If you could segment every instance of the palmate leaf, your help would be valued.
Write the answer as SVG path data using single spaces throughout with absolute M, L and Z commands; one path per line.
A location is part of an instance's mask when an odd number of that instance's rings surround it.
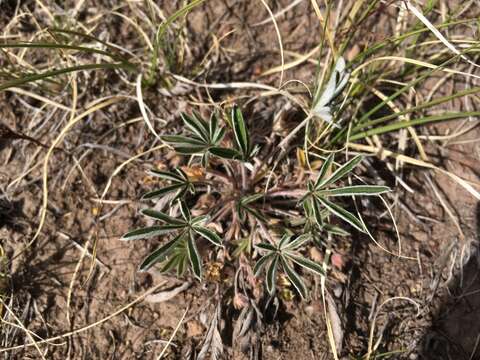
M 182 239 L 185 234 L 183 233 L 176 237 L 172 240 L 167 242 L 166 244 L 160 247 L 154 251 L 144 259 L 139 267 L 140 271 L 146 271 L 150 268 L 157 263 L 164 261 L 168 255 L 169 255 Z
M 175 183 L 184 183 L 189 181 L 188 177 L 184 171 L 179 168 L 178 168 L 171 172 L 162 171 L 154 169 L 149 170 L 148 173 L 153 176 L 159 177 L 165 180 L 169 180 Z
M 267 270 L 267 276 L 266 280 L 267 290 L 272 295 L 275 291 L 275 287 L 277 271 L 278 264 L 279 260 L 279 256 L 274 256 L 272 261 L 271 261 L 269 266 Z
M 177 230 L 182 229 L 185 225 L 181 225 L 175 224 L 177 225 L 172 225 L 152 226 L 139 229 L 129 232 L 122 236 L 120 240 L 129 241 L 131 240 L 144 239 L 167 234 Z
M 208 150 L 209 144 L 197 139 L 192 137 L 190 138 L 185 136 L 177 135 L 170 135 L 168 136 L 162 136 L 162 140 L 163 140 L 174 148 L 177 153 L 185 155 L 191 155 L 195 154 L 202 153 Z
M 177 197 L 181 194 L 185 193 L 186 191 L 186 185 L 182 184 L 176 184 L 168 186 L 155 190 L 146 193 L 142 195 L 141 199 L 144 200 L 149 200 L 161 197 L 169 193 L 174 192 L 178 192 L 175 197 Z
M 317 199 L 333 214 L 337 216 L 351 225 L 358 230 L 362 232 L 366 232 L 363 223 L 355 215 L 339 206 L 331 202 L 324 198 L 318 197 Z
M 287 233 L 283 235 L 278 244 L 278 248 L 280 251 L 284 249 L 285 245 L 289 243 L 293 235 L 289 233 Z
M 323 215 L 318 199 L 316 197 L 312 197 L 311 200 L 311 205 L 313 216 L 315 220 L 317 226 L 321 228 L 323 225 L 323 219 L 322 215 Z
M 258 243 L 260 244 L 256 244 L 255 247 L 259 247 L 257 248 L 268 251 L 275 252 L 277 251 L 277 248 L 271 244 L 267 243 Z
M 284 256 L 280 256 L 281 260 L 282 266 L 289 280 L 298 292 L 303 299 L 307 297 L 307 291 L 304 283 L 302 279 L 298 273 L 296 273 L 292 266 L 288 263 L 288 259 L 287 261 Z
M 364 158 L 360 155 L 357 155 L 349 161 L 337 169 L 332 175 L 315 186 L 315 189 L 318 190 L 327 186 L 337 181 L 353 170 L 362 160 Z
M 202 237 L 206 239 L 216 246 L 222 246 L 222 241 L 220 237 L 214 232 L 206 227 L 202 227 L 198 226 L 199 227 L 193 227 L 193 230 Z
M 181 225 L 186 226 L 189 225 L 185 222 L 181 220 L 172 217 L 162 212 L 157 211 L 152 209 L 142 209 L 140 212 L 141 214 L 156 220 L 164 221 L 168 224 L 175 225 Z
M 186 222 L 190 223 L 192 219 L 190 210 L 187 205 L 185 201 L 181 200 L 178 200 L 179 205 L 182 216 L 184 218 Z
M 148 200 L 158 198 L 175 191 L 175 196 L 169 201 L 172 202 L 184 196 L 187 191 L 194 192 L 194 188 L 193 184 L 189 181 L 188 177 L 184 171 L 178 168 L 171 172 L 167 172 L 153 169 L 148 172 L 149 174 L 172 182 L 172 184 L 168 186 L 148 192 L 142 196 L 142 200 Z
M 182 252 L 184 253 L 178 254 L 176 256 L 179 260 L 178 259 L 177 270 L 177 276 L 183 276 L 188 266 L 188 255 L 186 252 Z
M 219 126 L 218 119 L 215 113 L 212 113 L 209 123 L 203 120 L 199 114 L 192 112 L 194 113 L 190 116 L 184 113 L 181 114 L 182 119 L 186 129 L 190 131 L 189 136 L 179 135 L 166 135 L 162 136 L 162 139 L 173 147 L 179 154 L 188 155 L 202 154 L 202 163 L 205 167 L 208 162 L 208 155 L 212 147 L 218 147 L 224 136 L 225 130 Z
M 390 191 L 391 190 L 388 186 L 366 185 L 355 185 L 351 186 L 347 186 L 339 188 L 321 191 L 320 196 L 350 196 L 357 195 L 362 196 L 375 195 L 379 195 Z
M 169 258 L 163 265 L 160 271 L 162 273 L 167 272 L 173 269 L 178 267 L 180 259 L 182 256 L 178 254 L 172 254 Z
M 288 233 L 283 235 L 281 239 L 278 243 L 278 247 L 268 243 L 261 243 L 254 246 L 268 252 L 258 260 L 254 266 L 253 270 L 256 277 L 267 266 L 266 277 L 266 286 L 267 290 L 270 294 L 274 294 L 277 269 L 280 265 L 288 278 L 303 299 L 307 293 L 304 283 L 299 274 L 297 274 L 290 262 L 294 263 L 316 274 L 324 276 L 325 272 L 322 267 L 318 264 L 297 254 L 293 250 L 299 248 L 312 238 L 311 234 L 303 234 L 295 238 Z
M 316 274 L 322 276 L 326 276 L 325 271 L 321 265 L 304 257 L 289 252 L 285 252 L 284 255 L 286 257 L 303 268 L 304 268 Z
M 247 205 L 256 201 L 264 197 L 264 194 L 262 193 L 258 194 L 256 194 L 245 196 L 241 198 L 240 203 L 242 205 Z
M 210 153 L 221 158 L 234 160 L 238 160 L 242 159 L 242 154 L 238 151 L 239 150 L 220 147 L 211 147 L 209 150 Z
M 335 154 L 330 154 L 325 160 L 320 170 L 317 178 L 314 185 L 314 188 L 319 188 L 319 186 L 321 183 L 325 178 L 330 168 L 333 161 L 334 155 Z
M 209 143 L 209 127 L 207 123 L 201 119 L 199 115 L 195 113 L 191 116 L 190 116 L 185 113 L 181 113 L 181 117 L 184 123 L 192 132 L 206 143 Z
M 245 196 L 240 199 L 237 203 L 236 207 L 241 221 L 245 221 L 245 212 L 251 215 L 258 220 L 262 222 L 267 222 L 267 218 L 263 215 L 261 211 L 249 205 L 260 199 L 264 197 L 264 194 L 252 194 L 254 195 Z
M 255 264 L 253 270 L 255 276 L 259 276 L 260 273 L 268 262 L 276 255 L 274 253 L 270 253 L 270 254 L 265 255 L 258 260 Z
M 206 222 L 208 220 L 209 216 L 207 215 L 199 215 L 201 216 L 197 216 L 191 219 L 190 224 L 192 227 L 201 226 L 202 226 L 201 224 Z
M 188 253 L 185 248 L 183 251 L 174 251 L 169 257 L 168 261 L 165 262 L 160 271 L 161 272 L 167 272 L 175 268 L 176 268 L 177 276 L 179 277 L 184 275 L 188 266 Z
M 307 242 L 311 240 L 311 235 L 310 233 L 306 233 L 299 236 L 294 239 L 294 240 L 287 243 L 280 247 L 282 251 L 289 250 L 294 250 L 302 246 Z
M 323 226 L 323 230 L 334 235 L 343 236 L 347 236 L 351 235 L 349 232 L 337 226 L 329 224 L 324 224 Z
M 267 219 L 259 210 L 249 206 L 239 206 L 238 209 L 241 221 L 245 221 L 245 213 L 247 213 L 251 215 L 258 220 L 262 222 L 267 222 Z
M 235 105 L 232 109 L 232 113 L 231 117 L 234 134 L 236 143 L 242 154 L 243 160 L 246 161 L 250 156 L 251 148 L 250 137 L 241 111 L 238 106 Z
M 221 128 L 219 125 L 218 117 L 216 113 L 212 112 L 209 125 L 209 136 L 211 140 L 212 145 L 220 143 L 224 136 L 225 132 L 225 128 Z
M 187 240 L 187 244 L 188 254 L 190 262 L 194 276 L 200 280 L 201 280 L 202 274 L 202 262 L 192 234 L 190 233 Z

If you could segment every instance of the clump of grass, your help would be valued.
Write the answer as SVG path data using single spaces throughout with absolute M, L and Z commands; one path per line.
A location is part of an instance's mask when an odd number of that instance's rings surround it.
M 184 133 L 175 135 L 165 135 L 161 138 L 173 147 L 177 153 L 188 158 L 190 173 L 179 168 L 172 171 L 151 170 L 149 174 L 159 178 L 169 184 L 144 194 L 143 200 L 161 199 L 169 204 L 169 213 L 148 209 L 141 210 L 142 214 L 160 222 L 160 224 L 132 231 L 123 236 L 122 240 L 133 240 L 156 237 L 161 239 L 162 244 L 141 263 L 140 270 L 146 270 L 160 262 L 162 271 L 176 270 L 181 277 L 189 266 L 195 278 L 202 279 L 202 258 L 198 249 L 202 248 L 209 258 L 222 258 L 236 268 L 248 266 L 248 272 L 258 276 L 266 269 L 266 288 L 270 294 L 275 293 L 277 274 L 281 269 L 302 298 L 307 297 L 307 289 L 302 277 L 305 270 L 324 277 L 326 269 L 323 265 L 309 259 L 307 254 L 310 247 L 324 248 L 327 244 L 327 239 L 334 235 L 346 236 L 349 232 L 331 223 L 334 216 L 356 230 L 366 232 L 365 225 L 359 217 L 332 200 L 341 197 L 379 195 L 390 190 L 387 186 L 364 185 L 340 185 L 362 160 L 362 156 L 356 156 L 341 166 L 334 165 L 334 155 L 326 156 L 319 171 L 313 171 L 305 180 L 297 167 L 289 166 L 288 158 L 275 169 L 272 164 L 276 163 L 277 152 L 268 151 L 261 142 L 254 143 L 255 135 L 251 133 L 240 109 L 235 105 L 228 116 L 223 116 L 224 124 L 215 112 L 207 121 L 195 112 L 191 115 L 182 114 Z M 269 178 L 274 178 L 272 186 L 266 190 Z M 217 229 L 227 229 L 221 235 Z M 205 248 L 208 243 L 214 247 Z

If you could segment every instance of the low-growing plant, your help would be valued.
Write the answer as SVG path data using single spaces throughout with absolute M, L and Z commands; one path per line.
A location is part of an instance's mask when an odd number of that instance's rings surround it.
M 260 141 L 254 142 L 243 115 L 238 107 L 234 105 L 229 116 L 220 117 L 218 113 L 213 113 L 208 121 L 196 113 L 181 115 L 184 130 L 182 134 L 165 135 L 161 138 L 172 147 L 177 154 L 187 157 L 189 166 L 171 171 L 150 170 L 149 174 L 165 182 L 164 186 L 144 194 L 142 200 L 162 200 L 159 205 L 169 204 L 169 213 L 151 209 L 141 210 L 142 214 L 162 223 L 129 232 L 123 236 L 122 240 L 133 240 L 142 238 L 161 237 L 164 243 L 141 263 L 140 270 L 146 270 L 156 264 L 161 264 L 160 271 L 168 271 L 175 268 L 178 275 L 184 275 L 188 265 L 196 278 L 202 279 L 202 253 L 209 254 L 215 259 L 222 253 L 223 261 L 241 264 L 236 268 L 248 266 L 248 272 L 258 277 L 266 269 L 266 288 L 271 295 L 275 292 L 277 275 L 280 269 L 302 298 L 307 297 L 307 288 L 302 277 L 304 269 L 324 277 L 327 264 L 320 264 L 308 258 L 306 254 L 310 247 L 325 247 L 328 234 L 344 236 L 350 234 L 343 228 L 331 223 L 332 217 L 336 217 L 356 230 L 366 232 L 365 225 L 360 218 L 340 204 L 332 201 L 332 198 L 361 195 L 378 195 L 390 190 L 385 186 L 363 185 L 339 186 L 362 160 L 362 156 L 356 156 L 341 166 L 334 164 L 334 154 L 325 157 L 319 171 L 311 170 L 307 179 L 304 170 L 286 160 L 275 166 L 277 151 L 273 150 Z M 214 245 L 209 250 L 208 244 Z

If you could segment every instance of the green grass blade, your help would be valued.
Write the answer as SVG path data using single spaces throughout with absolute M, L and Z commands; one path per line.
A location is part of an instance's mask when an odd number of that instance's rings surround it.
M 439 97 L 428 102 L 422 103 L 416 106 L 410 107 L 402 111 L 380 117 L 369 121 L 365 121 L 360 123 L 352 128 L 351 133 L 353 134 L 357 133 L 362 129 L 380 124 L 397 118 L 404 115 L 417 112 L 424 109 L 428 108 L 450 101 L 461 98 L 465 96 L 472 95 L 480 92 L 480 86 L 472 88 L 457 92 L 451 95 Z
M 37 43 L 23 42 L 25 43 L 19 42 L 21 43 L 8 43 L 0 44 L 0 48 L 31 48 L 48 49 L 52 49 L 75 50 L 90 53 L 98 54 L 107 56 L 117 61 L 119 60 L 126 61 L 126 59 L 113 55 L 106 51 L 98 49 L 81 46 L 64 44 L 52 43 Z
M 442 121 L 448 121 L 462 118 L 471 117 L 476 117 L 480 116 L 480 111 L 473 111 L 469 112 L 447 113 L 448 114 L 429 116 L 420 118 L 408 121 L 400 121 L 384 126 L 365 131 L 355 134 L 350 137 L 350 141 L 354 141 L 358 140 L 374 135 L 378 135 L 402 129 L 413 126 L 425 125 Z
M 50 31 L 57 33 L 73 35 L 78 36 L 84 38 L 88 40 L 97 42 L 103 45 L 114 52 L 116 52 L 115 57 L 117 57 L 121 59 L 126 60 L 121 54 L 118 54 L 118 51 L 123 49 L 121 49 L 116 47 L 96 37 L 80 32 L 71 30 L 56 28 L 51 28 Z
M 16 87 L 24 85 L 35 81 L 42 80 L 57 76 L 74 72 L 89 70 L 109 69 L 113 70 L 117 69 L 122 68 L 130 70 L 135 69 L 134 65 L 130 63 L 123 62 L 121 63 L 108 63 L 90 64 L 74 66 L 61 69 L 44 72 L 39 74 L 27 75 L 21 78 L 13 80 L 8 81 L 0 84 L 0 91 L 2 91 L 12 87 Z
M 178 18 L 185 15 L 195 7 L 199 5 L 206 0 L 194 0 L 177 11 L 161 23 L 158 29 L 155 37 L 154 46 L 154 50 L 152 56 L 151 64 L 150 69 L 150 77 L 154 76 L 158 63 L 158 58 L 160 46 L 164 38 L 165 34 L 167 30 L 174 21 Z

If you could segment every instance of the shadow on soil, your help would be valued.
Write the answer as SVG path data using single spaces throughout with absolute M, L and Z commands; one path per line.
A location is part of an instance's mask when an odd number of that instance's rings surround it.
M 480 360 L 480 249 L 477 245 L 480 241 L 480 203 L 477 207 L 477 244 L 472 245 L 476 247 L 470 259 L 464 267 L 462 273 L 458 274 L 449 289 L 450 295 L 444 302 L 434 320 L 430 329 L 425 336 L 422 346 L 422 360 Z

